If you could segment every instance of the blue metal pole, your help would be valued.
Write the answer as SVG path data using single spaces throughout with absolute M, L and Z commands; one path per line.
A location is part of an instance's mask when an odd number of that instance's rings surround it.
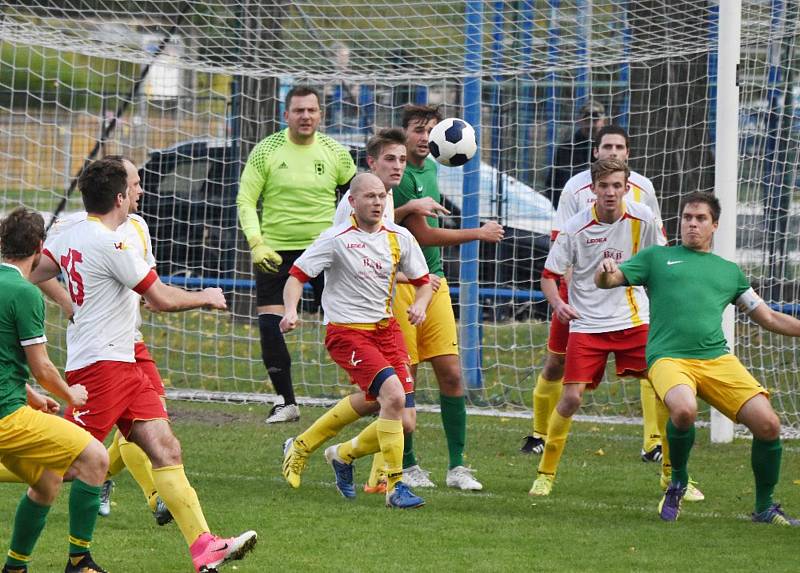
M 548 144 L 546 162 L 547 166 L 553 166 L 557 133 L 556 125 L 557 105 L 556 75 L 554 69 L 558 62 L 559 40 L 558 15 L 561 0 L 549 0 L 550 12 L 547 40 L 548 50 L 548 62 L 551 71 L 547 74 L 547 89 L 545 109 L 545 115 L 547 119 L 547 128 L 546 135 Z
M 368 133 L 374 124 L 375 104 L 374 89 L 372 85 L 365 83 L 360 86 L 359 91 L 359 131 L 363 134 Z
M 492 116 L 491 126 L 490 163 L 497 171 L 498 176 L 492 182 L 492 199 L 495 204 L 497 218 L 502 220 L 502 183 L 500 179 L 501 113 L 501 104 L 502 78 L 500 74 L 503 61 L 503 14 L 504 0 L 493 2 L 492 38 L 490 62 L 490 66 L 493 73 L 490 88 L 490 104 Z
M 416 86 L 415 93 L 415 103 L 421 105 L 426 105 L 428 102 L 428 86 L 420 84 Z
M 526 75 L 519 80 L 521 83 L 518 118 L 519 117 L 519 135 L 518 139 L 519 161 L 519 171 L 524 181 L 531 182 L 533 178 L 530 173 L 531 169 L 531 160 L 532 134 L 534 114 L 534 97 L 532 81 L 530 77 Z M 533 59 L 534 0 L 521 0 L 519 7 L 521 38 L 521 50 L 523 61 L 528 65 Z
M 630 121 L 630 66 L 629 61 L 631 49 L 632 32 L 628 16 L 629 12 L 629 0 L 622 0 L 620 10 L 623 15 L 622 33 L 623 51 L 624 57 L 620 69 L 620 82 L 623 90 L 623 96 L 619 108 L 619 116 L 613 122 L 628 130 Z M 613 114 L 613 109 L 608 112 Z
M 716 143 L 717 96 L 718 82 L 718 53 L 716 49 L 709 50 L 708 61 L 708 125 L 707 134 L 712 145 Z M 708 33 L 709 45 L 716 46 L 719 40 L 719 5 L 710 5 L 709 10 Z
M 581 66 L 578 68 L 575 80 L 576 84 L 573 111 L 573 122 L 576 120 L 575 113 L 586 101 L 589 93 L 588 87 L 589 83 L 589 70 L 586 64 L 588 60 L 588 45 L 589 31 L 588 20 L 589 20 L 587 0 L 578 0 L 576 3 L 576 9 L 578 14 L 577 23 L 576 60 Z
M 474 241 L 460 246 L 460 320 L 461 358 L 464 377 L 467 387 L 474 390 L 482 388 L 480 353 L 480 312 L 478 290 L 478 242 Z M 483 4 L 482 0 L 470 0 L 465 3 L 465 67 L 466 77 L 463 94 L 464 116 L 465 120 L 472 125 L 479 137 L 481 120 L 481 67 Z M 479 223 L 480 189 L 480 151 L 464 167 L 462 214 L 462 227 L 467 228 L 477 228 Z
M 769 104 L 767 137 L 765 142 L 764 171 L 762 182 L 765 211 L 765 220 L 768 224 L 777 215 L 780 204 L 780 187 L 782 183 L 775 175 L 780 171 L 776 164 L 781 115 L 782 111 L 782 98 L 781 81 L 782 71 L 780 67 L 780 50 L 781 42 L 779 33 L 785 7 L 783 0 L 771 0 L 771 40 L 768 49 L 769 66 L 768 71 L 768 93 L 767 97 Z

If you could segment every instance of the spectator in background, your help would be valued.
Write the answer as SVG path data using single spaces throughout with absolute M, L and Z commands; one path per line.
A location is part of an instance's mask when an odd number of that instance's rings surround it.
M 592 159 L 592 141 L 597 132 L 605 126 L 608 122 L 604 106 L 598 102 L 590 99 L 579 111 L 580 118 L 577 124 L 577 128 L 570 137 L 557 145 L 554 155 L 552 167 L 547 179 L 548 195 L 555 209 L 557 208 L 562 190 L 567 181 L 575 174 L 588 168 Z

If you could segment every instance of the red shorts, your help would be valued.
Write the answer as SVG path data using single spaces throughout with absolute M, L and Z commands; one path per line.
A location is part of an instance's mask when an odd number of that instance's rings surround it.
M 115 424 L 127 439 L 134 421 L 139 420 L 169 419 L 160 397 L 137 364 L 117 361 L 99 361 L 86 367 L 65 373 L 69 385 L 80 384 L 85 385 L 88 395 L 87 403 L 78 408 L 68 407 L 65 413 L 64 418 L 85 429 L 102 442 Z
M 557 354 L 566 354 L 569 338 L 569 324 L 562 322 L 554 316 L 552 316 L 550 326 L 547 348 L 549 352 Z M 562 277 L 559 283 L 559 293 L 560 297 L 563 301 L 568 302 L 568 282 Z
M 149 381 L 160 397 L 165 395 L 165 388 L 161 377 L 157 367 L 145 343 L 140 341 L 135 343 L 134 347 L 136 364 L 138 365 L 142 372 Z
M 586 333 L 574 332 L 570 334 L 566 355 L 564 383 L 585 383 L 592 389 L 596 388 L 604 376 L 608 355 L 613 352 L 615 357 L 617 375 L 622 376 L 646 377 L 647 364 L 645 358 L 645 350 L 648 333 L 648 324 L 619 331 L 604 333 Z
M 378 325 L 376 329 L 370 330 L 328 324 L 326 335 L 325 344 L 333 360 L 349 374 L 352 383 L 357 385 L 366 395 L 367 400 L 373 401 L 377 399 L 378 388 L 373 388 L 374 381 L 381 383 L 392 374 L 396 374 L 399 378 L 406 394 L 412 394 L 414 390 L 413 381 L 409 368 L 410 358 L 402 336 L 402 332 L 395 319 L 391 317 L 384 326 Z

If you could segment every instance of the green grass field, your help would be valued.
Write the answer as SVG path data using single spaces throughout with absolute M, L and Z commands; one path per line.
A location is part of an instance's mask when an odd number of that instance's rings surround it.
M 751 509 L 753 485 L 749 466 L 749 442 L 741 439 L 730 445 L 709 445 L 707 431 L 699 431 L 690 469 L 708 497 L 704 503 L 686 505 L 678 523 L 666 524 L 658 519 L 658 467 L 639 461 L 640 427 L 575 423 L 554 490 L 549 498 L 533 499 L 527 496 L 537 458 L 518 454 L 520 439 L 529 429 L 529 420 L 472 416 L 469 421 L 468 461 L 484 484 L 484 492 L 468 494 L 441 488 L 421 492 L 428 503 L 423 509 L 406 512 L 387 510 L 381 497 L 361 494 L 351 503 L 338 496 L 332 484 L 332 474 L 319 451 L 312 457 L 300 490 L 290 490 L 280 475 L 281 445 L 285 437 L 299 433 L 323 410 L 304 406 L 300 423 L 270 427 L 263 425 L 264 407 L 170 402 L 175 431 L 183 443 L 187 472 L 199 494 L 212 529 L 228 535 L 252 528 L 259 532 L 260 541 L 251 557 L 223 570 L 250 573 L 269 571 L 682 571 L 726 572 L 763 570 L 793 572 L 798 570 L 797 551 L 800 530 L 753 524 L 746 519 Z M 139 490 L 127 473 L 118 477 L 112 515 L 98 521 L 93 554 L 112 573 L 143 571 L 164 573 L 192 571 L 189 555 L 174 523 L 159 529 L 146 509 Z M 65 557 L 67 524 L 66 495 L 62 495 L 52 513 L 31 565 L 31 572 L 61 571 Z M 443 486 L 447 452 L 437 414 L 419 414 L 416 444 L 422 465 L 432 471 L 432 478 Z M 797 441 L 784 445 L 784 465 L 777 496 L 792 515 L 800 515 L 800 459 Z M 3 483 L 0 530 L 4 544 L 9 541 L 12 516 L 23 486 Z M 363 482 L 370 463 L 364 459 L 356 470 L 356 480 Z M 352 438 L 363 423 L 346 430 L 341 437 Z

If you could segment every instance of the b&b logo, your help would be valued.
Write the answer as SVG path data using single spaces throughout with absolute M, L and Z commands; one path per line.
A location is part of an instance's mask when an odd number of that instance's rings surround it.
M 615 249 L 611 248 L 605 250 L 603 254 L 603 258 L 610 258 L 618 262 L 622 262 L 624 254 L 622 251 Z

